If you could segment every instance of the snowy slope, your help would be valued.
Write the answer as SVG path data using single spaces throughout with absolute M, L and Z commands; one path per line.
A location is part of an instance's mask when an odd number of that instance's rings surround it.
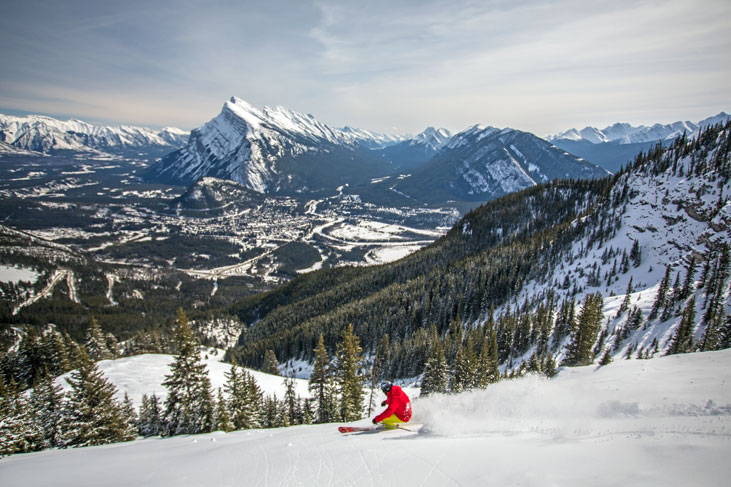
M 186 142 L 189 133 L 179 129 L 170 127 L 159 130 L 133 126 L 104 126 L 94 125 L 78 120 L 61 121 L 47 116 L 31 115 L 20 117 L 0 115 L 0 142 L 13 147 L 21 153 L 25 151 L 33 151 L 45 153 L 63 150 L 92 153 L 147 146 L 169 147 L 171 151 Z
M 556 179 L 576 178 L 581 179 L 599 178 L 608 175 L 607 171 L 562 150 L 532 134 L 508 128 L 500 129 L 476 125 L 443 141 L 443 146 L 429 162 L 395 185 L 396 189 L 417 199 L 429 202 L 454 200 L 463 201 L 487 201 L 525 188 Z
M 650 352 L 656 344 L 660 352 L 666 350 L 680 321 L 680 304 L 669 319 L 647 321 L 667 266 L 671 269 L 671 286 L 678 275 L 683 282 L 690 257 L 695 255 L 698 265 L 694 277 L 696 307 L 694 337 L 697 344 L 706 330 L 701 321 L 705 310 L 705 290 L 699 288 L 702 259 L 713 258 L 720 252 L 720 244 L 731 244 L 731 203 L 727 196 L 731 191 L 731 181 L 712 171 L 699 175 L 690 170 L 700 156 L 696 153 L 677 159 L 677 171 L 673 174 L 672 165 L 658 175 L 649 170 L 636 170 L 624 174 L 616 183 L 609 198 L 617 199 L 625 191 L 629 196 L 625 205 L 602 218 L 616 219 L 616 232 L 600 244 L 587 237 L 575 242 L 570 252 L 552 272 L 548 282 L 529 281 L 513 303 L 522 303 L 526 298 L 550 291 L 556 292 L 559 300 L 569 296 L 574 286 L 582 290 L 575 297 L 578 307 L 587 293 L 601 293 L 604 299 L 604 319 L 600 329 L 607 333 L 606 344 L 620 344 L 611 354 L 616 358 L 624 358 L 632 348 L 635 357 L 638 351 Z M 632 280 L 631 307 L 636 306 L 642 311 L 645 324 L 624 339 L 620 337 L 629 319 L 628 312 L 617 318 L 617 312 L 624 298 L 630 280 Z M 624 250 L 629 254 L 635 242 L 639 245 L 643 262 L 637 267 L 631 265 L 627 273 L 615 272 L 613 277 L 608 278 L 621 261 L 620 255 Z M 727 316 L 731 310 L 731 283 L 726 282 L 722 299 Z M 721 155 L 722 149 L 715 145 L 704 157 L 709 162 Z M 601 277 L 599 285 L 590 284 L 590 272 L 594 265 Z M 571 289 L 562 289 L 562 282 L 571 282 Z M 673 160 L 673 151 L 668 151 L 664 157 Z M 604 255 L 613 251 L 615 256 L 604 259 Z M 556 358 L 560 362 L 564 355 L 564 350 Z M 725 132 L 721 132 L 720 140 L 727 136 Z M 532 351 L 523 358 L 530 358 Z M 607 226 L 615 225 L 606 221 Z
M 154 393 L 163 403 L 167 395 L 167 389 L 162 385 L 166 375 L 171 374 L 169 366 L 174 361 L 174 356 L 162 354 L 144 354 L 112 360 L 105 360 L 98 362 L 98 366 L 105 376 L 117 389 L 117 399 L 122 401 L 126 392 L 137 408 L 141 405 L 143 393 L 149 396 Z M 214 391 L 226 383 L 225 373 L 231 372 L 231 365 L 220 361 L 222 354 L 222 350 L 210 349 L 202 354 Z M 261 372 L 247 369 L 250 374 L 254 377 L 265 396 L 274 395 L 281 399 L 285 391 L 284 378 Z M 297 394 L 303 397 L 310 397 L 308 390 L 308 381 L 301 379 L 295 379 L 295 387 Z M 70 376 L 71 372 L 56 378 L 56 383 L 66 390 L 71 389 L 65 379 Z
M 565 140 L 577 141 L 584 140 L 596 144 L 611 142 L 617 142 L 621 144 L 628 144 L 649 142 L 674 139 L 680 136 L 685 132 L 688 137 L 695 136 L 701 128 L 720 123 L 724 123 L 731 118 L 728 114 L 723 112 L 696 123 L 688 121 L 679 121 L 668 124 L 657 123 L 650 126 L 633 126 L 627 123 L 616 123 L 603 129 L 592 127 L 586 127 L 580 130 L 573 128 L 555 135 L 551 135 L 546 138 L 550 141 Z
M 621 362 L 600 368 L 594 366 L 563 370 L 552 380 L 532 376 L 496 384 L 487 390 L 415 400 L 415 420 L 425 424 L 420 433 L 397 431 L 341 436 L 332 424 L 139 440 L 122 444 L 24 454 L 0 459 L 0 477 L 4 486 L 102 487 L 124 485 L 170 487 L 211 485 L 308 486 L 510 486 L 567 486 L 726 486 L 731 473 L 731 386 L 731 350 Z

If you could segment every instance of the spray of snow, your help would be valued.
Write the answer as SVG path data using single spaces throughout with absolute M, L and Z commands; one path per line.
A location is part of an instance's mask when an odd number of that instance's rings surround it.
M 607 367 L 588 367 L 565 369 L 554 379 L 533 375 L 517 380 L 499 382 L 485 390 L 473 391 L 457 395 L 438 395 L 414 401 L 419 421 L 423 422 L 427 431 L 444 436 L 482 435 L 500 436 L 533 433 L 556 439 L 606 437 L 626 434 L 655 436 L 685 434 L 731 436 L 731 393 L 726 383 L 730 374 L 722 370 L 724 357 L 731 357 L 731 352 L 726 352 L 706 354 L 704 362 L 676 356 L 646 361 L 622 361 Z M 678 368 L 679 361 L 688 362 L 688 370 L 683 371 L 678 384 L 666 378 Z

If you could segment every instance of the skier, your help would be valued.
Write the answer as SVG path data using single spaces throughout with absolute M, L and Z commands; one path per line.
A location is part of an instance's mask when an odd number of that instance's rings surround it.
M 381 406 L 388 406 L 382 413 L 378 415 L 372 420 L 373 424 L 381 423 L 388 429 L 395 429 L 399 423 L 406 423 L 411 419 L 412 413 L 411 403 L 409 398 L 400 386 L 388 382 L 384 382 L 380 385 L 382 390 L 387 397 L 385 401 L 382 402 Z

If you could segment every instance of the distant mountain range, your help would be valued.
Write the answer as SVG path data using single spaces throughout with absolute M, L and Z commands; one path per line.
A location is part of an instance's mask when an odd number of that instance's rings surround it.
M 561 149 L 584 158 L 615 173 L 623 165 L 630 161 L 641 151 L 645 151 L 659 142 L 667 142 L 685 134 L 689 137 L 695 136 L 700 130 L 709 126 L 728 121 L 731 116 L 722 112 L 716 115 L 695 123 L 688 121 L 679 121 L 669 124 L 655 124 L 651 126 L 633 126 L 627 123 L 617 123 L 602 129 L 594 127 L 586 127 L 580 130 L 573 128 L 555 135 L 547 136 L 548 140 Z
M 220 114 L 200 128 L 193 130 L 187 145 L 168 155 L 150 169 L 147 176 L 150 180 L 178 184 L 190 184 L 205 176 L 235 181 L 254 191 L 266 194 L 306 194 L 331 193 L 346 186 L 377 200 L 399 197 L 405 202 L 439 204 L 449 201 L 483 201 L 554 178 L 577 177 L 602 177 L 606 171 L 559 149 L 531 134 L 514 130 L 475 126 L 453 136 L 448 130 L 430 127 L 417 136 L 403 140 L 353 128 L 337 129 L 318 122 L 313 116 L 298 113 L 282 107 L 258 109 L 234 96 L 225 103 Z
M 18 155 L 80 153 L 98 157 L 119 156 L 145 159 L 152 163 L 144 175 L 148 181 L 188 186 L 206 176 L 233 181 L 257 193 L 283 195 L 328 195 L 343 191 L 363 196 L 370 201 L 397 205 L 483 202 L 514 191 L 557 178 L 596 178 L 615 172 L 642 151 L 686 133 L 690 137 L 704 127 L 728 120 L 730 116 L 723 112 L 696 123 L 686 121 L 648 126 L 635 126 L 619 123 L 603 128 L 571 129 L 543 140 L 526 132 L 477 125 L 455 134 L 443 128 L 430 127 L 416 136 L 390 135 L 352 127 L 336 128 L 320 122 L 311 115 L 299 113 L 283 107 L 258 109 L 240 98 L 234 97 L 225 102 L 219 115 L 190 133 L 174 128 L 158 130 L 129 126 L 97 126 L 76 120 L 61 121 L 42 116 L 15 117 L 0 115 L 0 153 Z
M 603 129 L 588 126 L 581 130 L 573 128 L 561 133 L 547 137 L 549 141 L 553 142 L 561 140 L 586 141 L 596 144 L 611 142 L 616 142 L 620 144 L 632 144 L 674 139 L 685 133 L 689 137 L 694 136 L 699 130 L 708 126 L 727 122 L 731 116 L 722 112 L 717 115 L 705 119 L 697 123 L 686 121 L 679 121 L 669 124 L 655 124 L 651 126 L 633 126 L 627 123 L 616 123 Z
M 94 125 L 78 120 L 61 121 L 47 116 L 29 115 L 20 117 L 0 115 L 0 150 L 4 153 L 27 154 L 32 153 L 55 154 L 69 152 L 102 155 L 125 155 L 132 156 L 164 154 L 181 146 L 187 142 L 189 133 L 177 128 L 169 127 L 158 130 L 143 127 L 129 126 L 104 126 Z

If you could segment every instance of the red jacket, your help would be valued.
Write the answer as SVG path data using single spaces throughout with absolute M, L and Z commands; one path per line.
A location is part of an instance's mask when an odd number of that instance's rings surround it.
M 393 385 L 386 399 L 387 409 L 374 418 L 376 422 L 380 422 L 389 417 L 395 414 L 400 419 L 405 422 L 409 421 L 412 415 L 411 403 L 409 398 L 399 385 Z

